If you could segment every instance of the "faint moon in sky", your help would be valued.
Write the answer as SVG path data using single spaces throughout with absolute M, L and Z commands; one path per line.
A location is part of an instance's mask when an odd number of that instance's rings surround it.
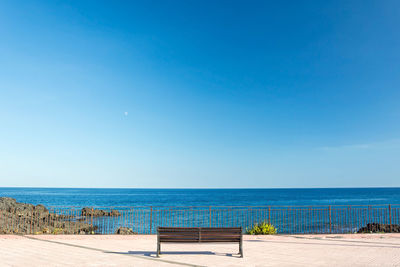
M 126 110 L 124 113 L 125 116 L 128 116 L 128 112 Z

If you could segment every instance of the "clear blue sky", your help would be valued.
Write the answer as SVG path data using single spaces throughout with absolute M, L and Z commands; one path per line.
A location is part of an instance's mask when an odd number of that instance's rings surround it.
M 132 187 L 335 187 L 400 186 L 400 1 L 93 1 L 0 1 L 0 186 Z

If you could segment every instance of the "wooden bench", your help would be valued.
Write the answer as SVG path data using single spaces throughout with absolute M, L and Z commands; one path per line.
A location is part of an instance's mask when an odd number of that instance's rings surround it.
M 220 228 L 207 228 L 197 227 L 193 228 L 179 227 L 157 227 L 157 258 L 161 253 L 161 243 L 213 243 L 217 242 L 222 243 L 239 243 L 239 251 L 240 257 L 243 257 L 242 240 L 242 227 Z

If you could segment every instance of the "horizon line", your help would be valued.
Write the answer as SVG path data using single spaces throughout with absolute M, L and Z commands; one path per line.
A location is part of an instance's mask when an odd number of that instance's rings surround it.
M 247 189 L 251 190 L 264 189 L 387 189 L 391 188 L 396 189 L 400 188 L 400 186 L 377 186 L 355 187 L 297 187 L 269 187 L 271 188 L 265 187 L 223 187 L 219 188 L 211 187 L 210 188 L 206 187 L 151 187 L 62 187 L 40 186 L 0 186 L 0 188 L 29 188 L 36 189 L 34 188 L 61 189 L 128 189 L 133 189 L 156 190 L 186 190 L 184 189 L 191 190 L 219 190 L 223 189 L 234 190 Z

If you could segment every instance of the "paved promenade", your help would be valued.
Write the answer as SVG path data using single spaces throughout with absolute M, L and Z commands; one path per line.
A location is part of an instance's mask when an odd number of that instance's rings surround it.
M 244 259 L 237 256 L 238 246 L 234 244 L 168 244 L 162 245 L 163 255 L 159 258 L 155 258 L 156 236 L 152 235 L 118 236 L 58 236 L 52 235 L 20 236 L 0 235 L 0 266 L 142 266 L 353 266 L 400 266 L 400 234 L 359 234 L 355 235 L 330 235 L 244 236 Z

